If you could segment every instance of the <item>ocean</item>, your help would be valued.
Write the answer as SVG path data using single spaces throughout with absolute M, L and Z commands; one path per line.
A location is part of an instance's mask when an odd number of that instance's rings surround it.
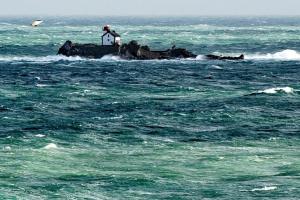
M 30 26 L 33 17 L 0 17 L 0 199 L 38 200 L 43 199 L 152 199 L 270 199 L 299 200 L 300 188 L 300 17 L 98 17 L 46 17 L 43 24 L 36 28 Z M 175 45 L 189 50 L 198 55 L 196 59 L 189 59 L 134 61 L 123 60 L 116 56 L 106 56 L 101 59 L 89 59 L 77 57 L 65 57 L 57 55 L 58 48 L 67 40 L 78 43 L 101 43 L 102 27 L 109 23 L 122 37 L 123 43 L 135 40 L 156 50 L 163 50 Z M 206 54 L 237 56 L 244 53 L 245 61 L 211 61 L 204 58 Z

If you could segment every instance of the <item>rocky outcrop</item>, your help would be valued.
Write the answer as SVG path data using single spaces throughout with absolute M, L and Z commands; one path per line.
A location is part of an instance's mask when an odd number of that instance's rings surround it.
M 119 47 L 115 46 L 106 46 L 91 44 L 79 44 L 73 43 L 70 41 L 66 41 L 64 45 L 59 49 L 58 54 L 66 56 L 77 56 L 91 58 L 101 58 L 106 55 L 118 55 L 119 53 Z
M 172 47 L 174 48 L 163 51 L 153 51 L 147 46 L 143 46 L 139 45 L 136 41 L 132 41 L 127 44 L 123 44 L 122 46 L 106 46 L 91 44 L 77 44 L 70 41 L 66 41 L 64 45 L 59 49 L 58 54 L 69 56 L 78 56 L 90 58 L 100 58 L 106 55 L 118 55 L 125 59 L 136 59 L 140 60 L 159 59 L 163 59 L 186 58 L 196 58 L 196 55 L 190 52 L 185 49 Z
M 188 58 L 195 58 L 198 56 L 182 48 L 177 48 L 174 46 L 170 49 L 163 51 L 155 51 L 151 50 L 148 46 L 142 46 L 137 43 L 137 41 L 132 41 L 127 44 L 123 44 L 122 46 L 107 46 L 91 44 L 77 44 L 70 41 L 66 41 L 64 45 L 59 49 L 58 54 L 68 56 L 77 56 L 89 58 L 101 58 L 106 55 L 117 55 L 124 59 L 148 60 L 155 59 L 165 59 Z M 244 54 L 238 57 L 222 56 L 210 55 L 206 55 L 205 58 L 211 60 L 244 60 Z
M 139 45 L 136 41 L 131 41 L 130 43 L 122 45 L 120 49 L 120 56 L 129 59 L 138 59 L 142 60 L 147 59 L 164 59 L 185 58 L 196 58 L 196 55 L 190 52 L 185 49 L 179 48 L 175 48 L 175 46 L 171 49 L 170 49 L 163 51 L 151 51 L 149 47 L 147 46 L 143 46 Z

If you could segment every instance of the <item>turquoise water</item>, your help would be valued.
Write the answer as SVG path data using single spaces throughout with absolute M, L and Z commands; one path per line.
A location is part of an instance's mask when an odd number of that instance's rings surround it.
M 300 84 L 300 18 L 254 18 L 210 18 L 206 17 L 192 18 L 101 18 L 92 17 L 88 18 L 46 18 L 44 24 L 37 28 L 30 27 L 31 18 L 1 18 L 0 23 L 0 191 L 0 199 L 291 199 L 299 199 L 300 187 Z M 80 43 L 100 43 L 101 29 L 102 24 L 110 24 L 121 35 L 124 43 L 134 39 L 155 49 L 166 49 L 175 44 L 179 47 L 187 48 L 198 55 L 197 59 L 138 61 L 126 61 L 109 55 L 95 61 L 77 57 L 69 58 L 56 55 L 58 48 L 67 40 Z M 246 61 L 207 61 L 202 56 L 210 53 L 229 55 L 245 54 Z

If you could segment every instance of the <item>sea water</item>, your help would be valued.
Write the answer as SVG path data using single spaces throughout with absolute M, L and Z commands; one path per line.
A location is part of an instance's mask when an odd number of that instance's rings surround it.
M 2 17 L 0 21 L 0 199 L 291 199 L 299 199 L 300 187 L 300 17 L 187 17 L 183 18 L 99 17 L 66 18 L 52 17 L 44 18 L 44 23 L 36 28 L 30 27 L 31 18 L 8 18 Z M 56 55 L 59 47 L 67 40 L 78 43 L 101 43 L 101 27 L 109 23 L 122 37 L 123 43 L 135 40 L 156 50 L 165 50 L 174 45 L 187 49 L 200 56 L 195 59 L 159 60 L 145 61 L 127 61 L 115 56 L 106 56 L 102 59 L 70 58 Z M 242 61 L 205 61 L 205 54 L 236 56 L 244 54 L 246 59 Z

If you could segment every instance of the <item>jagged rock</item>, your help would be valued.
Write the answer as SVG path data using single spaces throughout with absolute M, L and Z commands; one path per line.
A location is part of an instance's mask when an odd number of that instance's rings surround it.
M 70 56 L 77 56 L 91 58 L 101 58 L 106 55 L 118 55 L 119 53 L 119 47 L 117 46 L 106 46 L 91 44 L 75 44 L 70 41 L 66 41 L 64 45 L 59 49 L 58 54 L 64 55 L 69 57 Z
M 177 48 L 174 46 L 170 49 L 163 51 L 154 51 L 149 48 L 149 46 L 143 46 L 139 45 L 137 41 L 133 40 L 126 44 L 119 46 L 118 45 L 106 46 L 91 44 L 77 44 L 70 41 L 66 41 L 64 45 L 59 49 L 58 54 L 69 56 L 78 56 L 90 58 L 101 58 L 106 55 L 117 55 L 124 59 L 150 60 L 151 59 L 164 59 L 187 58 L 196 58 L 197 56 L 183 48 Z M 206 59 L 213 60 L 241 60 L 245 59 L 243 54 L 238 57 L 223 56 L 211 55 L 205 55 Z
M 148 46 L 142 46 L 138 44 L 138 42 L 133 40 L 127 44 L 123 44 L 122 46 L 106 46 L 91 44 L 75 44 L 70 41 L 66 41 L 64 45 L 59 49 L 58 54 L 69 56 L 78 56 L 92 58 L 100 58 L 106 55 L 118 55 L 125 59 L 137 59 L 141 60 L 154 59 L 162 59 L 185 58 L 194 58 L 197 56 L 190 52 L 185 49 L 178 48 L 174 48 L 163 51 L 151 51 Z

